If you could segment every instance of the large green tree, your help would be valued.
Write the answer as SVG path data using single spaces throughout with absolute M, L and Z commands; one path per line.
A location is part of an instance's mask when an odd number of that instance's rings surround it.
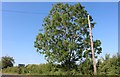
M 2 68 L 12 67 L 15 62 L 13 58 L 14 57 L 7 56 L 3 56 L 1 60 L 2 64 Z
M 77 62 L 81 61 L 83 59 L 87 59 L 91 58 L 91 49 L 90 42 L 89 29 L 87 17 L 88 13 L 80 3 L 79 3 L 72 5 L 61 3 L 56 3 L 58 4 L 54 4 L 48 15 L 48 16 L 45 17 L 42 25 L 44 28 L 44 33 L 39 33 L 36 38 L 35 42 L 34 47 L 37 48 L 37 52 L 40 52 L 41 54 L 45 54 L 45 57 L 48 62 L 56 63 L 60 63 L 64 66 L 71 68 L 75 66 Z M 100 40 L 93 40 L 94 44 L 95 55 L 97 58 L 97 54 L 100 54 L 102 49 L 100 46 L 101 46 L 101 44 Z M 94 28 L 95 22 L 93 22 L 92 16 L 90 16 L 91 26 L 93 28 Z

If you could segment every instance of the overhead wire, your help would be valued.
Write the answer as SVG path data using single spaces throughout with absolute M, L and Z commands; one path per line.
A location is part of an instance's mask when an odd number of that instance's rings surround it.
M 34 12 L 30 12 L 24 11 L 12 10 L 0 10 L 0 11 L 5 12 L 10 12 L 17 13 L 30 14 L 49 14 L 47 13 Z

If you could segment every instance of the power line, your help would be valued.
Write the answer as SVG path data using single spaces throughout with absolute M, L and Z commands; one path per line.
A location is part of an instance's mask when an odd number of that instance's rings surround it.
M 5 12 L 17 13 L 30 14 L 47 14 L 49 13 L 45 13 L 33 12 L 22 11 L 14 10 L 0 10 L 0 11 Z

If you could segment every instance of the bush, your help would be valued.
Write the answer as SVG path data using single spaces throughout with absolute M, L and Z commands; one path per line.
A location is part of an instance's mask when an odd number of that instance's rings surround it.
M 9 68 L 4 68 L 2 71 L 2 73 L 7 73 L 18 74 L 18 70 L 19 72 L 18 67 L 7 67 Z
M 93 68 L 88 67 L 90 68 L 88 69 L 84 63 L 81 63 L 81 64 L 77 66 L 77 70 L 76 68 L 72 68 L 71 70 L 68 70 L 61 66 L 62 65 L 56 64 L 47 63 L 45 64 L 38 64 L 40 65 L 34 64 L 30 64 L 24 67 L 16 67 L 18 66 L 5 68 L 1 71 L 4 73 L 17 74 L 35 75 L 88 75 L 86 74 L 91 75 L 92 71 L 93 70 L 89 70 Z M 120 70 L 120 67 L 118 66 L 120 62 L 117 60 L 119 60 L 117 56 L 116 58 L 115 56 L 111 58 L 110 57 L 109 61 L 106 60 L 101 62 L 100 59 L 97 63 L 97 71 L 99 75 L 107 75 L 105 74 L 110 75 L 118 75 L 120 73 L 119 68 Z M 90 71 L 88 74 L 87 71 Z

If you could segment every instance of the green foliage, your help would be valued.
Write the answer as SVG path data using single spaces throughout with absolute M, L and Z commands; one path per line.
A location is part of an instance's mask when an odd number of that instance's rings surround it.
M 99 76 L 100 75 L 107 75 L 105 74 L 110 75 L 119 75 L 120 73 L 120 66 L 119 68 L 120 64 L 120 54 L 115 55 L 111 58 L 110 59 L 110 54 L 106 54 L 104 59 L 102 56 L 102 58 L 98 60 L 97 67 Z
M 24 67 L 16 67 L 18 66 L 5 68 L 1 71 L 4 73 L 15 74 L 19 74 L 34 75 L 66 75 L 64 76 L 69 75 L 81 75 L 85 76 L 84 75 L 88 76 L 89 75 L 93 75 L 93 67 L 91 59 L 86 59 L 78 65 L 76 67 L 78 68 L 67 69 L 61 65 L 59 64 L 45 63 L 47 64 L 29 64 Z M 100 75 L 119 75 L 120 73 L 120 66 L 119 68 L 120 62 L 120 55 L 116 55 L 111 58 L 110 59 L 110 55 L 106 55 L 105 58 L 102 58 L 97 61 L 97 74 Z
M 44 33 L 39 33 L 36 38 L 34 45 L 34 46 L 40 54 L 45 54 L 45 57 L 48 62 L 56 63 L 60 63 L 64 66 L 62 67 L 66 67 L 69 69 L 76 67 L 76 62 L 81 60 L 81 58 L 91 58 L 90 38 L 89 33 L 89 29 L 87 21 L 87 16 L 88 14 L 86 10 L 84 10 L 84 7 L 79 3 L 78 3 L 74 5 L 65 4 L 61 3 L 56 3 L 58 4 L 53 5 L 52 10 L 51 8 L 50 12 L 46 18 L 45 16 L 45 18 L 42 25 L 44 28 Z M 102 49 L 100 46 L 101 46 L 101 44 L 100 40 L 94 40 L 94 45 L 95 55 L 100 54 Z M 95 24 L 93 21 L 92 16 L 90 16 L 90 19 L 91 23 L 93 29 Z
M 8 56 L 4 56 L 4 58 L 3 56 L 1 60 L 2 64 L 2 68 L 12 67 L 15 62 L 14 61 L 13 57 Z
M 89 59 L 87 59 L 81 63 L 78 67 L 79 73 L 83 75 L 93 75 L 93 65 L 91 60 Z
M 2 73 L 9 73 L 14 74 L 18 74 L 19 70 L 18 67 L 14 66 L 16 67 L 12 67 L 4 68 L 2 71 Z

